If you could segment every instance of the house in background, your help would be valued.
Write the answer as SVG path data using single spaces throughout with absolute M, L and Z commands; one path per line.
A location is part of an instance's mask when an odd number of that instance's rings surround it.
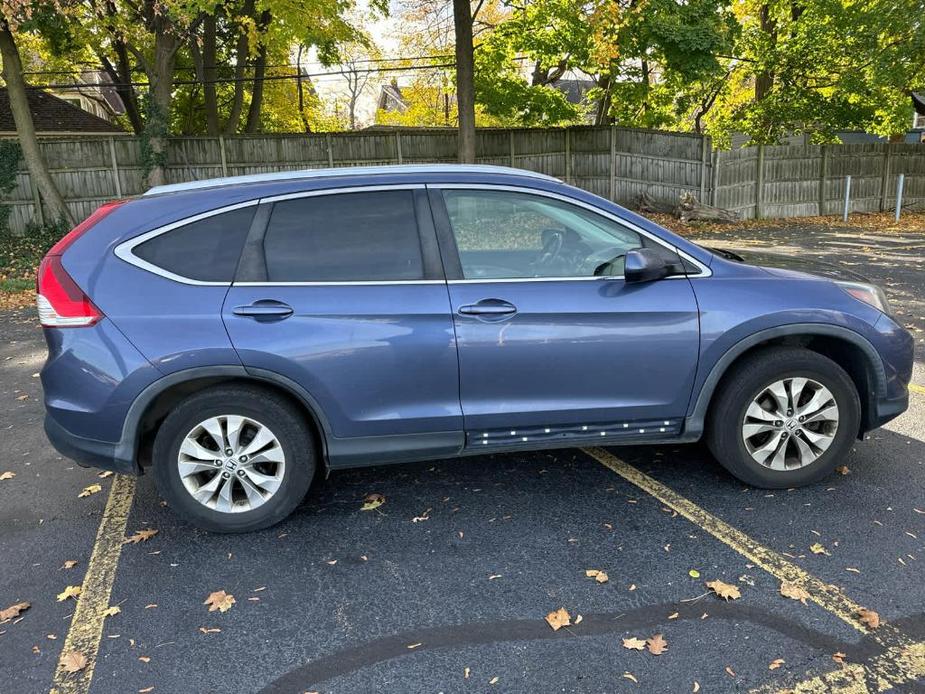
M 81 72 L 73 88 L 63 89 L 49 89 L 48 92 L 77 107 L 109 122 L 113 122 L 116 117 L 125 114 L 125 108 L 109 77 L 105 72 L 99 71 L 86 70 Z
M 125 130 L 103 118 L 88 112 L 76 105 L 40 89 L 29 89 L 26 93 L 37 135 L 44 137 L 81 136 L 106 136 L 126 134 Z M 16 129 L 6 88 L 0 88 L 0 137 L 16 136 Z

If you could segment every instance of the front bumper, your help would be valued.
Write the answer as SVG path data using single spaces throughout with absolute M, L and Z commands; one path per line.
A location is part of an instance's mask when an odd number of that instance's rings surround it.
M 44 422 L 44 429 L 47 437 L 57 451 L 62 455 L 73 460 L 83 467 L 93 467 L 112 471 L 119 474 L 138 475 L 140 470 L 133 460 L 123 458 L 118 454 L 119 444 L 89 439 L 77 436 L 69 432 L 56 422 L 50 415 L 46 414 Z

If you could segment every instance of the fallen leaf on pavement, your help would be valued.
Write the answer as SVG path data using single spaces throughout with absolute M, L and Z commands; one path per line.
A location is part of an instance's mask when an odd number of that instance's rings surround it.
M 638 680 L 632 673 L 628 672 L 624 672 L 623 677 L 624 678 L 638 684 Z
M 422 645 L 422 642 L 415 642 L 417 643 L 410 644 L 406 647 L 410 650 L 416 649 Z
M 121 613 L 121 608 L 118 606 L 111 606 L 106 608 L 103 613 L 104 617 L 111 617 Z
M 77 598 L 81 593 L 81 586 L 71 585 L 66 587 L 64 591 L 57 596 L 57 601 L 60 602 L 67 600 L 69 598 Z
M 87 665 L 87 659 L 85 655 L 79 651 L 74 650 L 63 653 L 59 661 L 59 667 L 68 673 L 75 673 L 84 669 Z
M 365 498 L 360 510 L 363 511 L 368 511 L 376 509 L 385 503 L 385 496 L 378 493 L 370 493 Z
M 604 571 L 595 569 L 589 569 L 585 572 L 587 577 L 591 578 L 595 578 L 598 583 L 606 583 L 609 579 L 608 575 Z
M 847 465 L 843 465 L 841 466 L 835 468 L 835 469 L 838 473 L 842 475 L 846 475 L 850 474 L 850 470 Z
M 880 618 L 878 613 L 874 611 L 862 608 L 857 611 L 858 619 L 872 629 L 877 629 L 880 625 Z
M 768 669 L 771 670 L 775 670 L 781 667 L 785 662 L 783 659 L 778 658 L 774 660 L 769 664 Z
M 845 660 L 847 657 L 845 653 L 841 652 L 837 652 L 832 655 L 832 661 L 840 664 L 844 664 Z
M 698 681 L 694 681 L 692 689 L 692 692 L 695 694 L 700 691 L 701 687 Z
M 149 656 L 140 656 L 139 655 L 138 660 L 144 663 L 149 663 L 151 659 Z
M 814 543 L 810 548 L 811 552 L 815 554 L 821 554 L 825 555 L 830 556 L 830 552 L 822 545 L 819 543 Z
M 105 470 L 98 473 L 97 477 L 101 479 L 104 479 L 109 477 L 113 475 L 113 471 L 107 470 Z
M 84 498 L 94 494 L 99 493 L 102 489 L 101 484 L 93 484 L 86 487 L 78 494 L 78 498 Z
M 564 608 L 560 608 L 556 611 L 553 611 L 546 615 L 545 620 L 554 631 L 556 631 L 564 626 L 569 626 L 571 623 L 570 615 Z
M 217 633 L 221 632 L 221 628 L 207 627 L 199 627 L 199 632 L 205 634 Z
M 741 596 L 740 590 L 736 586 L 717 580 L 706 582 L 706 586 L 718 596 L 727 601 L 731 599 L 739 599 Z
M 691 569 L 689 572 L 689 576 L 692 578 L 696 579 L 700 577 L 700 573 L 699 571 L 695 569 Z
M 154 536 L 158 534 L 159 531 L 155 529 L 143 529 L 128 537 L 123 540 L 123 544 L 131 543 L 136 544 L 140 542 L 145 542 Z
M 148 694 L 154 690 L 155 688 L 154 686 L 150 686 L 145 688 L 138 690 L 138 694 Z
M 6 471 L 2 473 L 0 473 L 0 481 L 4 480 L 8 480 L 14 478 L 16 475 L 16 473 L 11 471 Z
M 31 606 L 29 602 L 24 601 L 12 605 L 6 609 L 0 610 L 0 623 L 11 620 L 19 616 L 21 612 L 27 610 Z
M 492 685 L 496 684 L 499 680 L 499 678 L 500 677 L 496 676 L 489 680 L 489 684 Z
M 646 644 L 649 652 L 654 655 L 659 655 L 666 651 L 668 646 L 667 642 L 661 634 L 657 634 L 647 639 Z
M 61 568 L 64 569 L 70 569 L 77 565 L 79 561 L 75 560 L 65 560 Z
M 678 612 L 674 612 L 668 616 L 668 619 L 671 620 L 677 619 L 679 617 L 679 613 Z
M 209 605 L 209 613 L 217 610 L 223 613 L 228 611 L 236 601 L 231 594 L 227 594 L 224 590 L 220 590 L 211 593 L 203 604 L 205 605 Z
M 780 594 L 791 599 L 798 600 L 805 605 L 810 595 L 806 590 L 796 584 L 785 581 L 781 583 L 780 590 Z
M 643 651 L 646 646 L 646 641 L 635 637 L 631 637 L 629 638 L 625 638 L 621 641 L 624 648 L 632 650 Z
M 726 666 L 725 668 L 725 672 L 730 676 L 734 678 L 736 677 L 736 673 L 735 672 L 730 666 Z

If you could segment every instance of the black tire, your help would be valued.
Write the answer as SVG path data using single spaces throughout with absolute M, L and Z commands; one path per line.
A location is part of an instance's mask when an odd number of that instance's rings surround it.
M 242 533 L 266 528 L 280 522 L 294 510 L 304 497 L 312 481 L 316 466 L 315 448 L 312 435 L 301 412 L 283 397 L 256 387 L 230 385 L 220 386 L 192 395 L 175 407 L 161 424 L 155 439 L 153 453 L 153 469 L 159 492 L 173 510 L 194 524 L 209 531 L 225 533 Z M 195 427 L 209 418 L 224 415 L 240 415 L 270 426 L 285 455 L 285 463 L 279 488 L 263 503 L 250 510 L 232 513 L 217 511 L 198 502 L 184 486 L 177 463 L 180 447 L 187 434 Z
M 771 347 L 752 354 L 733 366 L 723 379 L 711 405 L 708 417 L 706 442 L 716 459 L 737 478 L 753 486 L 763 488 L 788 488 L 811 484 L 827 476 L 844 460 L 859 432 L 860 402 L 856 388 L 851 378 L 838 364 L 824 356 L 806 349 L 794 347 Z M 838 407 L 839 420 L 832 443 L 815 461 L 803 467 L 786 470 L 773 470 L 752 458 L 746 446 L 741 427 L 749 404 L 768 386 L 781 378 L 809 377 L 830 390 Z

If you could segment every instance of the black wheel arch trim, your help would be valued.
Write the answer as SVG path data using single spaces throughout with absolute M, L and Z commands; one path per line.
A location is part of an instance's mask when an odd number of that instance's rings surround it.
M 240 365 L 219 365 L 186 369 L 169 374 L 148 385 L 135 399 L 130 406 L 126 416 L 120 440 L 115 447 L 115 459 L 135 464 L 141 442 L 141 423 L 149 407 L 158 396 L 170 388 L 188 381 L 204 378 L 240 378 L 257 383 L 264 382 L 281 388 L 301 403 L 320 430 L 321 436 L 322 460 L 327 466 L 328 454 L 328 441 L 331 435 L 330 427 L 318 402 L 300 385 L 287 377 L 272 371 L 245 367 Z
M 763 342 L 777 338 L 791 336 L 824 336 L 842 339 L 861 349 L 867 358 L 868 373 L 872 374 L 876 392 L 871 394 L 874 401 L 886 396 L 886 376 L 883 363 L 877 350 L 865 337 L 851 329 L 822 323 L 793 323 L 766 329 L 753 333 L 733 345 L 714 364 L 700 389 L 692 413 L 686 418 L 684 430 L 685 438 L 694 435 L 699 437 L 704 430 L 708 407 L 718 384 L 734 361 L 746 351 Z

